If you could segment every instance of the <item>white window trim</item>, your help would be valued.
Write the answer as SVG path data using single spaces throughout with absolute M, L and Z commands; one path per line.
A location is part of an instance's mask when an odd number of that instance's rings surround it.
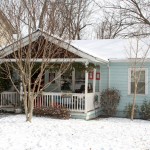
M 136 68 L 136 71 L 140 70 L 141 71 L 145 71 L 145 94 L 136 94 L 139 95 L 147 95 L 148 93 L 148 68 Z M 128 71 L 128 95 L 134 95 L 132 94 L 131 93 L 131 72 L 133 69 L 134 68 L 129 68 Z

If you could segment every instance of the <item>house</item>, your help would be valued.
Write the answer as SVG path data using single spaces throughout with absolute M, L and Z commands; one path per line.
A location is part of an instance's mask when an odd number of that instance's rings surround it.
M 69 53 L 74 54 L 74 58 L 67 58 L 63 59 L 61 58 L 54 58 L 50 61 L 55 62 L 57 59 L 57 63 L 63 61 L 67 62 L 72 61 L 72 63 L 80 63 L 86 66 L 89 64 L 94 64 L 95 68 L 94 66 L 89 72 L 85 70 L 86 71 L 79 72 L 79 70 L 73 69 L 70 76 L 64 73 L 47 87 L 43 92 L 41 96 L 37 97 L 34 103 L 34 107 L 47 107 L 56 103 L 66 107 L 70 110 L 73 118 L 80 118 L 88 120 L 97 116 L 101 114 L 100 103 L 100 94 L 103 89 L 109 88 L 113 87 L 121 91 L 121 100 L 118 107 L 118 111 L 117 116 L 124 116 L 124 110 L 126 105 L 130 102 L 132 102 L 133 95 L 131 74 L 132 68 L 131 63 L 131 59 L 129 59 L 125 50 L 125 46 L 129 47 L 128 40 L 117 39 L 95 40 L 87 41 L 89 40 L 72 41 L 68 47 L 68 43 L 54 36 L 52 36 L 40 30 L 38 30 L 32 33 L 32 42 L 36 41 L 40 37 L 47 37 L 49 41 L 63 49 L 66 49 Z M 137 99 L 137 104 L 141 105 L 144 99 L 149 97 L 150 89 L 148 83 L 150 79 L 148 75 L 150 70 L 149 63 L 149 59 L 147 59 L 142 69 L 143 73 L 139 86 L 141 85 L 144 86 L 143 90 L 138 92 Z M 0 103 L 1 107 L 7 105 L 6 100 L 16 103 L 20 101 L 20 96 L 14 91 L 3 91 L 1 95 Z M 46 71 L 44 77 L 44 83 L 46 83 L 54 78 L 56 72 L 52 72 Z M 21 39 L 23 48 L 29 44 L 29 35 Z M 12 45 L 10 45 L 1 50 L 5 51 L 5 56 L 11 54 L 12 50 Z M 17 52 L 17 41 L 13 47 Z M 37 62 L 39 62 L 41 58 L 37 58 Z M 0 58 L 1 64 L 4 60 Z M 70 86 L 67 85 L 69 81 Z M 61 43 L 57 42 L 61 40 Z
M 14 35 L 15 33 L 15 29 L 6 16 L 1 10 L 0 12 L 0 47 L 3 47 L 7 45 L 7 44 L 12 42 L 13 33 Z

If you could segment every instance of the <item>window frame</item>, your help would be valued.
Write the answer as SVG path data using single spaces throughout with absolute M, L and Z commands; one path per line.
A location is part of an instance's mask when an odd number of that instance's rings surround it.
M 147 95 L 148 93 L 148 68 L 136 68 L 136 71 L 145 71 L 145 93 L 143 94 L 138 94 L 137 92 L 137 95 Z M 131 71 L 135 70 L 133 68 L 129 68 L 128 71 L 128 95 L 133 95 L 133 93 L 131 93 Z

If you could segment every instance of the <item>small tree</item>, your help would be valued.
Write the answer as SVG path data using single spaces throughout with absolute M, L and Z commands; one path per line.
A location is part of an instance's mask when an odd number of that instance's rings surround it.
M 125 110 L 124 111 L 125 113 L 127 118 L 130 118 L 131 117 L 132 109 L 133 107 L 131 103 L 129 103 L 129 104 L 125 106 Z M 138 112 L 138 105 L 135 105 L 134 112 L 134 117 L 136 117 Z
M 107 89 L 103 90 L 101 94 L 101 98 L 100 103 L 102 110 L 106 116 L 112 116 L 116 114 L 118 103 L 119 105 L 120 98 L 120 94 L 119 90 L 112 88 L 111 89 Z
M 135 119 L 134 118 L 134 112 L 136 104 L 136 100 L 137 94 L 145 94 L 146 90 L 145 87 L 146 87 L 148 83 L 145 82 L 146 73 L 144 69 L 143 69 L 145 65 L 146 59 L 148 55 L 150 47 L 146 42 L 141 40 L 138 38 L 137 37 L 135 41 L 130 41 L 130 50 L 128 52 L 129 60 L 131 68 L 129 73 L 129 77 L 131 81 L 130 82 L 130 89 L 129 94 L 133 94 L 132 108 L 131 115 L 131 120 Z

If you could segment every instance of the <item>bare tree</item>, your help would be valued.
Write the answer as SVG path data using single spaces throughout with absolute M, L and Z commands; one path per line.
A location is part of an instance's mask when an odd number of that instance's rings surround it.
M 1 61 L 3 65 L 2 69 L 6 76 L 6 77 L 10 79 L 16 91 L 19 93 L 19 87 L 15 83 L 17 78 L 22 84 L 23 88 L 23 99 L 26 117 L 26 120 L 31 122 L 32 118 L 34 101 L 37 96 L 54 81 L 50 81 L 47 83 L 43 82 L 43 76 L 45 75 L 45 71 L 53 69 L 57 67 L 57 72 L 58 72 L 53 80 L 55 80 L 70 67 L 70 59 L 78 56 L 72 53 L 68 52 L 69 43 L 62 43 L 61 39 L 48 35 L 54 34 L 58 32 L 58 30 L 52 30 L 49 23 L 51 20 L 49 17 L 49 6 L 47 1 L 35 1 L 38 3 L 34 3 L 33 1 L 24 0 L 19 3 L 15 1 L 3 1 L 2 6 L 16 28 L 16 41 L 8 47 L 10 48 L 7 52 L 7 47 L 1 50 Z M 53 22 L 55 26 L 57 22 L 60 22 L 61 18 L 57 18 L 56 23 Z M 34 30 L 38 28 L 36 27 L 40 27 L 40 32 L 35 32 Z M 23 38 L 23 34 L 27 34 L 27 37 Z M 65 48 L 62 48 L 58 45 L 64 45 Z M 66 58 L 70 58 L 68 62 L 65 61 Z M 14 73 L 15 73 L 17 77 L 14 77 Z M 43 32 L 44 29 L 48 32 Z M 53 5 L 57 3 L 53 3 Z M 39 9 L 39 5 L 41 9 Z M 51 2 L 48 3 L 51 4 Z
M 59 30 L 58 36 L 59 35 L 61 37 L 65 37 L 67 39 L 76 39 L 80 40 L 82 35 L 82 31 L 88 26 L 92 24 L 87 22 L 87 21 L 89 17 L 92 13 L 92 9 L 88 6 L 90 6 L 92 1 L 90 0 L 64 0 L 63 2 L 63 6 L 61 2 L 57 2 L 57 4 L 59 11 L 59 18 L 61 15 L 61 19 L 59 23 L 58 21 L 59 28 L 58 26 Z M 62 24 L 63 24 L 63 26 L 59 25 Z
M 1 10 L 0 13 L 0 47 L 3 46 L 5 46 L 6 42 L 6 41 L 10 43 L 11 41 L 11 35 L 15 33 L 15 29 L 5 15 Z
M 109 13 L 115 12 L 115 14 L 116 16 L 120 14 L 123 20 L 122 22 L 122 26 L 126 26 L 128 27 L 122 35 L 122 36 L 127 37 L 125 36 L 129 37 L 138 36 L 145 37 L 150 35 L 150 11 L 149 9 L 150 5 L 150 1 L 148 0 L 140 1 L 142 0 L 121 0 L 123 1 L 116 0 L 112 2 L 108 0 L 106 2 L 105 0 L 103 7 L 105 10 L 111 12 Z M 117 16 L 116 19 L 118 19 Z
M 102 18 L 101 16 L 100 22 L 96 23 L 95 30 L 97 40 L 98 39 L 112 39 L 117 37 L 122 36 L 124 30 L 128 27 L 127 25 L 125 26 L 123 22 L 124 22 L 124 17 L 123 19 L 121 14 L 116 14 L 116 13 L 112 11 L 113 12 L 106 12 L 106 10 L 104 10 L 103 13 Z
M 44 30 L 51 30 L 52 34 L 56 34 L 60 37 L 62 37 L 68 40 L 69 39 L 81 39 L 81 31 L 89 25 L 92 25 L 86 22 L 87 19 L 90 15 L 92 12 L 89 7 L 91 3 L 91 0 L 65 0 L 57 1 L 59 0 L 53 1 L 48 0 L 38 1 L 31 1 L 28 3 L 26 3 L 26 0 L 23 0 L 23 5 L 26 10 L 27 11 L 28 11 L 30 16 L 33 21 L 33 29 L 40 28 L 44 28 Z M 40 13 L 35 11 L 35 8 L 41 9 L 41 11 Z M 37 17 L 37 15 L 39 19 L 39 23 L 36 22 Z
M 129 87 L 130 85 L 129 91 L 130 89 L 129 94 L 133 94 L 132 108 L 131 115 L 131 120 L 135 119 L 134 118 L 134 114 L 135 110 L 136 100 L 137 94 L 146 94 L 146 87 L 148 83 L 147 83 L 145 78 L 147 77 L 146 72 L 145 68 L 144 70 L 146 60 L 149 54 L 150 48 L 150 46 L 147 41 L 141 40 L 143 39 L 136 38 L 136 41 L 130 41 L 130 49 L 131 50 L 127 51 L 131 68 L 129 71 L 130 84 Z

